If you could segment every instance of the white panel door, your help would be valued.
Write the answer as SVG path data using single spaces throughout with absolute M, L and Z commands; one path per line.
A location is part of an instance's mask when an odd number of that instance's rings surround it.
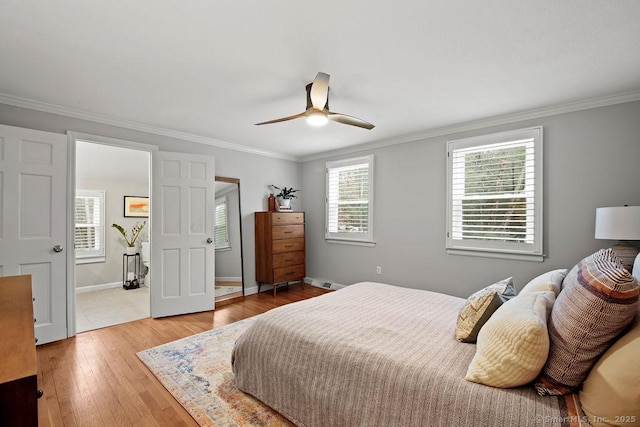
M 214 158 L 209 156 L 157 151 L 152 153 L 151 242 L 150 285 L 151 295 L 151 317 L 159 317 L 210 310 L 214 309 L 215 263 L 214 226 L 215 188 Z
M 31 274 L 34 300 L 35 333 L 38 345 L 67 338 L 66 295 L 67 290 L 66 255 L 74 253 L 73 248 L 69 251 L 64 247 L 67 237 L 66 213 L 67 207 L 67 137 L 64 135 L 0 125 L 0 276 Z

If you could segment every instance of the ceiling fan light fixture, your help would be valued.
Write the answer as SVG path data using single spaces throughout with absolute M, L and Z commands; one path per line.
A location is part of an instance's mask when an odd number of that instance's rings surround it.
M 315 127 L 324 125 L 330 120 L 335 122 L 358 127 L 369 130 L 374 129 L 374 125 L 363 120 L 355 117 L 340 113 L 333 112 L 329 110 L 329 75 L 323 72 L 319 72 L 313 82 L 306 85 L 307 99 L 306 109 L 301 113 L 269 121 L 258 123 L 255 125 L 263 125 L 283 122 L 304 117 L 306 118 L 308 124 Z
M 316 127 L 325 125 L 328 121 L 328 117 L 326 113 L 324 111 L 316 110 L 312 110 L 307 116 L 306 120 L 309 125 L 314 126 Z

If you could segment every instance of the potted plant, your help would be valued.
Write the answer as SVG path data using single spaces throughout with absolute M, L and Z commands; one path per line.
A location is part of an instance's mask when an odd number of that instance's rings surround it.
M 141 222 L 143 223 L 138 222 L 132 227 L 131 232 L 131 237 L 128 237 L 127 231 L 121 226 L 117 224 L 112 224 L 112 227 L 117 229 L 122 235 L 126 243 L 127 247 L 127 254 L 136 254 L 136 241 L 145 225 L 146 225 L 146 221 Z
M 292 198 L 298 198 L 294 193 L 300 191 L 297 189 L 293 189 L 293 187 L 288 188 L 284 187 L 280 188 L 274 185 L 270 186 L 279 191 L 280 192 L 274 196 L 279 199 L 279 205 L 283 207 L 290 207 L 290 202 Z

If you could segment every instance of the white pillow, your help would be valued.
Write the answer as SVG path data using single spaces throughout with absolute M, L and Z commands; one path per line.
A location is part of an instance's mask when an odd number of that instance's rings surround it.
M 520 292 L 521 293 L 544 291 L 552 290 L 557 297 L 560 292 L 562 287 L 562 282 L 569 271 L 566 269 L 557 269 L 542 274 L 531 280 Z
M 533 381 L 541 371 L 547 359 L 549 351 L 549 338 L 547 328 L 547 320 L 555 299 L 554 290 L 520 294 L 499 307 L 478 333 L 476 353 L 469 366 L 465 379 L 469 381 L 502 388 L 517 387 Z
M 640 252 L 636 257 L 633 266 L 632 275 L 640 284 Z

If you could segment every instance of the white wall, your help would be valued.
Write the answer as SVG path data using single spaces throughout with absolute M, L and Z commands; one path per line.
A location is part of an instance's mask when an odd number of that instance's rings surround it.
M 485 286 L 512 275 L 518 289 L 537 274 L 556 268 L 570 268 L 583 257 L 612 243 L 594 239 L 595 208 L 602 206 L 640 205 L 640 102 L 633 102 L 428 139 L 303 163 L 303 208 L 306 212 L 307 254 L 307 275 L 346 285 L 361 281 L 378 281 L 415 288 L 438 291 L 464 297 Z M 535 125 L 544 125 L 544 249 L 547 256 L 543 263 L 491 259 L 447 254 L 445 250 L 445 194 L 446 140 L 527 127 Z M 375 183 L 374 238 L 377 243 L 374 248 L 325 243 L 324 234 L 325 161 L 358 156 L 371 153 L 375 156 Z M 376 266 L 382 266 L 382 275 L 376 275 Z
M 236 178 L 240 179 L 243 237 L 245 287 L 257 286 L 255 274 L 254 212 L 267 210 L 268 184 L 299 188 L 302 184 L 301 171 L 303 166 L 297 162 L 226 149 L 188 141 L 151 134 L 43 112 L 0 104 L 0 123 L 12 126 L 16 126 L 64 134 L 69 130 L 84 133 L 109 137 L 158 146 L 162 151 L 177 151 L 215 156 L 216 175 Z M 294 209 L 299 208 L 302 197 L 293 202 Z
M 122 258 L 126 247 L 123 239 L 118 231 L 110 226 L 115 223 L 122 226 L 130 233 L 132 226 L 139 222 L 147 220 L 146 218 L 138 218 L 124 217 L 123 203 L 125 195 L 148 196 L 149 182 L 137 182 L 89 179 L 77 177 L 76 189 L 95 190 L 105 190 L 105 262 L 81 264 L 76 264 L 76 288 L 118 282 L 122 281 L 123 262 Z M 140 243 L 146 239 L 148 229 L 146 226 L 136 243 L 140 249 Z

